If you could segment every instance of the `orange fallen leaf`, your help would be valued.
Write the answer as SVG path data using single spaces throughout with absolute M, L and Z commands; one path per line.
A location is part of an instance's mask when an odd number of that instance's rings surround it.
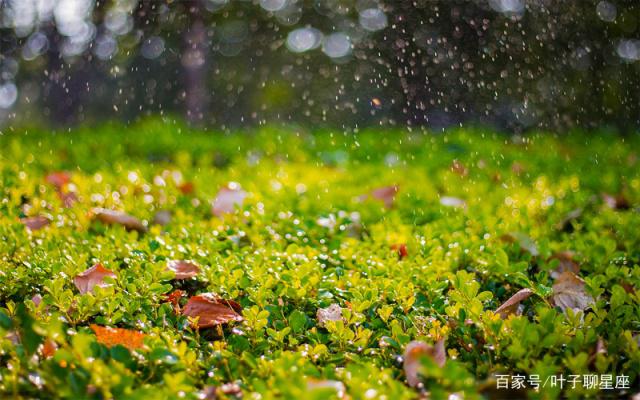
M 586 292 L 584 281 L 571 271 L 566 271 L 560 274 L 552 288 L 553 292 L 552 299 L 555 305 L 559 307 L 564 311 L 570 308 L 575 311 L 587 309 L 595 303 L 593 297 Z
M 386 208 L 392 208 L 395 202 L 396 196 L 399 191 L 399 187 L 396 185 L 391 185 L 393 186 L 388 186 L 375 189 L 371 192 L 371 197 L 375 199 L 379 200 L 383 202 Z
M 21 223 L 27 227 L 30 231 L 36 231 L 41 229 L 50 224 L 51 221 L 45 216 L 35 216 L 33 217 L 26 217 L 20 219 Z
M 191 182 L 184 182 L 178 186 L 178 188 L 182 194 L 186 195 L 191 194 L 193 193 L 195 189 L 195 185 Z
M 40 350 L 43 357 L 45 358 L 49 358 L 53 356 L 58 348 L 58 345 L 52 340 L 47 338 L 41 346 Z
M 500 315 L 502 319 L 506 318 L 511 314 L 517 313 L 517 309 L 521 302 L 525 300 L 533 294 L 532 289 L 524 288 L 517 292 L 504 303 L 499 307 L 495 311 L 495 313 Z
M 96 208 L 92 210 L 94 218 L 104 224 L 111 225 L 122 225 L 125 229 L 131 231 L 132 229 L 141 233 L 146 233 L 147 229 L 140 220 L 130 215 L 123 212 L 101 208 Z
M 143 333 L 138 331 L 126 329 L 106 327 L 91 324 L 90 327 L 95 333 L 97 342 L 102 344 L 108 347 L 112 347 L 117 345 L 121 345 L 131 350 L 139 349 L 143 347 L 143 339 L 147 336 Z
M 184 308 L 182 314 L 192 318 L 198 318 L 197 324 L 197 328 L 205 328 L 223 324 L 234 321 L 242 321 L 243 319 L 239 313 L 241 312 L 241 306 L 234 301 L 221 299 L 210 293 L 197 295 L 190 298 Z
M 185 295 L 185 292 L 181 290 L 178 289 L 166 295 L 165 296 L 165 300 L 172 304 L 173 308 L 176 313 L 180 313 L 180 306 L 179 302 L 181 298 Z
M 84 294 L 92 291 L 95 286 L 106 287 L 110 285 L 103 281 L 105 277 L 110 277 L 114 278 L 116 277 L 115 273 L 103 267 L 102 264 L 98 263 L 78 275 L 74 279 L 74 283 L 81 294 Z
M 393 244 L 390 249 L 397 251 L 400 260 L 408 256 L 408 251 L 406 246 L 407 245 L 403 243 L 401 244 Z
M 175 273 L 175 278 L 173 279 L 179 280 L 188 279 L 196 276 L 200 271 L 199 266 L 192 262 L 183 260 L 169 260 L 167 263 L 167 269 Z
M 404 360 L 403 367 L 407 381 L 410 386 L 415 387 L 421 383 L 420 376 L 421 360 L 424 358 L 428 358 L 432 359 L 434 363 L 440 367 L 443 367 L 446 361 L 446 352 L 444 344 L 444 337 L 432 345 L 419 341 L 413 341 L 408 344 L 405 350 L 403 357 Z
M 236 206 L 241 207 L 247 195 L 245 191 L 241 189 L 234 184 L 228 187 L 224 187 L 219 190 L 212 206 L 212 213 L 219 218 L 225 214 L 234 213 Z
M 71 181 L 71 174 L 66 171 L 57 171 L 49 174 L 45 178 L 46 182 L 54 186 L 58 190 L 60 190 Z

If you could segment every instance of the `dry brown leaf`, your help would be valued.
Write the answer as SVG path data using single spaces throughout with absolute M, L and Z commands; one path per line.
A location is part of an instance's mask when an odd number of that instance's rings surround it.
M 586 294 L 584 281 L 572 272 L 566 271 L 559 275 L 556 282 L 552 287 L 553 291 L 552 299 L 555 305 L 561 308 L 565 313 L 567 309 L 583 311 L 591 306 L 595 303 L 594 298 L 587 293 Z
M 205 294 L 197 295 L 190 298 L 184 308 L 182 314 L 192 318 L 198 318 L 197 324 L 197 328 L 205 328 L 223 324 L 234 321 L 242 321 L 243 319 L 239 313 L 241 312 L 241 306 L 237 303 L 233 301 L 220 299 L 214 295 L 206 292 Z
M 616 195 L 612 195 L 604 193 L 602 195 L 603 200 L 608 207 L 615 210 L 627 210 L 631 208 L 631 204 L 624 194 L 620 193 Z
M 219 218 L 225 214 L 234 213 L 236 206 L 241 207 L 247 195 L 245 191 L 241 189 L 234 184 L 220 189 L 212 206 L 212 213 Z
M 140 220 L 130 215 L 123 212 L 101 208 L 95 208 L 92 212 L 95 219 L 107 225 L 122 225 L 126 230 L 130 231 L 134 230 L 140 233 L 144 233 L 148 230 Z
M 118 328 L 105 327 L 92 324 L 89 326 L 94 332 L 96 336 L 97 342 L 102 344 L 108 347 L 112 347 L 116 345 L 121 345 L 131 350 L 139 349 L 143 347 L 143 340 L 146 335 L 141 332 L 133 330 Z
M 510 315 L 516 313 L 521 302 L 525 300 L 533 294 L 532 289 L 524 288 L 519 291 L 509 298 L 508 300 L 495 310 L 495 313 L 500 315 L 502 319 L 506 319 Z
M 33 217 L 26 217 L 20 219 L 21 223 L 27 227 L 30 231 L 36 231 L 41 229 L 50 224 L 51 221 L 45 216 L 35 216 Z
M 334 303 L 329 306 L 325 308 L 321 308 L 317 310 L 317 317 L 319 327 L 324 327 L 327 321 L 338 321 L 342 319 L 342 310 L 339 305 Z
M 102 264 L 98 263 L 78 275 L 74 279 L 74 283 L 81 294 L 84 294 L 92 291 L 95 286 L 105 287 L 110 286 L 104 280 L 105 277 L 110 277 L 114 278 L 116 277 L 115 273 L 103 267 Z
M 167 269 L 175 273 L 175 278 L 173 279 L 179 280 L 188 279 L 196 276 L 200 272 L 200 268 L 194 263 L 189 261 L 181 260 L 169 260 L 167 263 Z
M 568 271 L 576 274 L 579 272 L 580 268 L 579 264 L 575 260 L 575 253 L 571 251 L 562 251 L 554 254 L 549 258 L 549 261 L 555 260 L 559 261 L 558 267 L 553 271 L 552 270 L 550 274 L 552 278 L 557 279 L 563 272 Z
M 421 383 L 420 374 L 421 360 L 428 357 L 432 359 L 436 365 L 443 367 L 446 361 L 446 351 L 444 343 L 444 337 L 432 345 L 419 341 L 413 341 L 408 344 L 405 350 L 403 357 L 404 360 L 403 367 L 407 381 L 410 386 L 415 387 Z

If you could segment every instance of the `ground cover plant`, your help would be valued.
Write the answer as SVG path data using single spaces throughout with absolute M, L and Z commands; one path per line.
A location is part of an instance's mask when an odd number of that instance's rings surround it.
M 268 129 L 230 136 L 192 130 L 159 119 L 128 127 L 112 125 L 63 133 L 6 131 L 0 138 L 0 398 L 307 398 L 397 399 L 434 398 L 629 396 L 638 391 L 640 312 L 640 180 L 637 137 L 599 136 L 504 136 L 492 132 L 455 130 L 445 133 L 370 131 L 351 134 Z M 524 387 L 499 387 L 504 375 L 526 377 Z M 565 384 L 542 385 L 561 374 Z M 596 385 L 585 385 L 585 376 L 599 376 Z

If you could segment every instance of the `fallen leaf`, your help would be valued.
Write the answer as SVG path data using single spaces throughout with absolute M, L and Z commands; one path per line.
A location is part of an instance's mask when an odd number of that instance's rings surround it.
M 327 307 L 318 309 L 316 314 L 319 326 L 324 328 L 326 321 L 338 321 L 342 319 L 342 310 L 339 305 L 334 303 Z
M 559 261 L 558 267 L 550 273 L 552 278 L 557 279 L 563 272 L 568 271 L 576 274 L 579 272 L 580 268 L 579 264 L 574 260 L 575 253 L 571 251 L 563 251 L 553 254 L 549 259 L 549 261 L 555 260 Z
M 396 185 L 391 185 L 393 186 L 388 186 L 375 189 L 370 194 L 372 198 L 382 201 L 385 207 L 389 209 L 393 207 L 396 197 L 396 196 L 399 191 L 399 187 Z
M 610 208 L 616 210 L 627 210 L 631 208 L 631 204 L 624 194 L 621 193 L 616 195 L 612 195 L 604 193 L 602 197 L 606 205 Z
M 196 276 L 200 272 L 200 268 L 194 263 L 189 261 L 181 260 L 169 260 L 167 263 L 167 269 L 175 273 L 175 278 L 173 279 L 179 280 L 188 279 Z
M 392 244 L 391 249 L 396 251 L 398 254 L 400 260 L 408 256 L 408 251 L 406 246 L 407 245 L 403 243 L 401 244 Z
M 469 172 L 468 170 L 459 160 L 455 159 L 452 163 L 451 166 L 451 170 L 455 173 L 463 177 L 467 176 Z
M 134 230 L 144 234 L 147 230 L 147 229 L 140 220 L 130 215 L 123 212 L 101 208 L 96 208 L 92 211 L 95 219 L 107 225 L 121 225 L 128 231 Z
M 520 303 L 529 297 L 533 294 L 532 289 L 524 288 L 517 292 L 499 307 L 495 311 L 495 313 L 500 315 L 502 319 L 505 319 L 511 314 L 517 313 L 518 307 Z
M 511 166 L 511 170 L 514 174 L 519 175 L 526 171 L 525 170 L 524 166 L 520 163 L 516 161 L 514 161 Z
M 71 176 L 70 172 L 64 171 L 56 171 L 58 172 L 53 172 L 49 174 L 45 177 L 46 182 L 54 186 L 57 190 L 61 190 L 64 186 L 70 182 Z
M 42 296 L 39 294 L 35 294 L 32 298 L 31 300 L 35 305 L 37 307 L 41 304 L 42 300 Z
M 75 277 L 74 282 L 80 293 L 84 294 L 92 291 L 95 286 L 106 287 L 110 285 L 103 281 L 105 277 L 110 277 L 114 278 L 116 277 L 115 273 L 103 267 L 102 264 L 98 263 Z
M 35 216 L 33 217 L 26 217 L 20 219 L 21 223 L 26 226 L 29 230 L 33 231 L 37 231 L 50 224 L 51 221 L 45 216 Z
M 182 297 L 184 297 L 185 293 L 184 291 L 178 289 L 166 295 L 165 296 L 165 300 L 172 304 L 173 308 L 176 313 L 180 313 L 180 304 L 179 302 Z
M 236 206 L 241 207 L 247 195 L 245 191 L 241 189 L 234 184 L 220 189 L 212 206 L 212 213 L 219 218 L 225 214 L 233 213 Z
M 403 367 L 408 384 L 412 387 L 416 387 L 421 383 L 420 376 L 421 360 L 428 357 L 432 359 L 436 365 L 443 367 L 446 361 L 446 352 L 444 344 L 444 337 L 432 345 L 419 341 L 413 341 L 408 344 L 405 350 L 403 357 L 404 360 Z
M 194 192 L 195 188 L 194 184 L 191 182 L 184 182 L 178 186 L 178 188 L 182 194 L 186 195 L 191 194 Z
M 97 342 L 102 344 L 108 347 L 112 347 L 117 345 L 121 345 L 131 350 L 139 349 L 143 347 L 143 340 L 146 335 L 141 332 L 133 330 L 118 328 L 105 327 L 92 324 L 89 326 L 95 333 Z
M 49 358 L 53 356 L 58 348 L 58 346 L 54 341 L 50 339 L 46 339 L 40 348 L 41 353 L 44 358 Z
M 448 196 L 441 196 L 440 199 L 440 204 L 446 207 L 463 208 L 466 206 L 466 202 L 460 198 Z
M 307 390 L 310 391 L 326 389 L 333 389 L 336 393 L 336 397 L 341 399 L 346 397 L 346 387 L 342 382 L 334 380 L 323 380 L 309 379 L 307 382 Z
M 197 295 L 190 298 L 184 308 L 182 314 L 192 318 L 198 318 L 197 324 L 197 328 L 205 328 L 223 324 L 233 321 L 242 321 L 243 319 L 240 314 L 241 308 L 239 304 L 233 301 L 220 299 L 214 295 L 206 292 L 205 294 Z
M 556 282 L 552 287 L 553 291 L 552 299 L 555 305 L 559 307 L 564 311 L 570 308 L 575 311 L 582 311 L 592 306 L 595 302 L 592 296 L 586 293 L 584 281 L 572 272 L 566 271 L 559 275 Z
M 63 192 L 59 191 L 58 196 L 60 200 L 65 208 L 71 208 L 78 200 L 78 198 L 75 192 Z

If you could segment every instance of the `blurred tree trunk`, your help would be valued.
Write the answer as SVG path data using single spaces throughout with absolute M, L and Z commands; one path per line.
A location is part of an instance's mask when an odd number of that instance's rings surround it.
M 62 39 L 61 35 L 57 31 L 54 25 L 50 24 L 45 30 L 48 39 L 49 47 L 46 56 L 46 66 L 45 75 L 46 77 L 43 89 L 43 100 L 50 122 L 56 125 L 66 125 L 72 123 L 77 109 L 77 103 L 74 99 L 75 93 L 72 92 L 69 86 L 69 71 L 65 71 L 65 63 L 60 50 Z
M 204 11 L 201 0 L 190 0 L 184 2 L 188 18 L 186 28 L 183 35 L 183 47 L 181 63 L 183 68 L 184 102 L 186 118 L 191 124 L 199 124 L 203 122 L 208 106 L 208 94 L 206 74 L 206 70 L 208 46 L 207 30 L 202 18 Z

